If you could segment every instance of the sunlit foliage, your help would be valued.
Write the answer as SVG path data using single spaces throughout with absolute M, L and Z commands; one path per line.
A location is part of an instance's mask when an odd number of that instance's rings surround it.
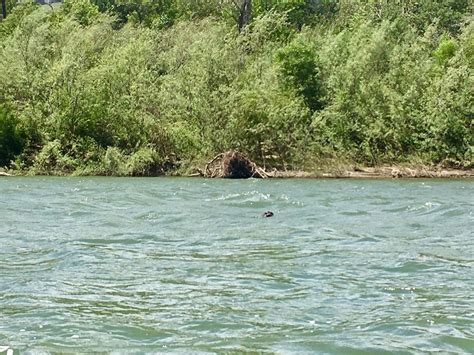
M 149 175 L 191 169 L 223 150 L 238 149 L 267 168 L 292 169 L 311 169 L 319 162 L 340 160 L 367 165 L 408 162 L 464 167 L 473 167 L 473 98 L 474 36 L 470 4 L 466 1 L 327 1 L 321 0 L 253 1 L 251 19 L 241 30 L 236 27 L 239 1 L 119 0 L 67 0 L 62 6 L 50 7 L 25 3 L 18 5 L 0 25 L 0 166 L 41 174 Z

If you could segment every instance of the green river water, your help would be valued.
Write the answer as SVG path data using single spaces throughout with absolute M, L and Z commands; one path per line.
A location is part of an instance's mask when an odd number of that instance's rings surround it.
M 78 178 L 12 177 L 0 179 L 0 354 L 96 353 L 233 353 L 238 352 L 339 354 L 392 353 L 474 353 L 474 180 L 208 180 L 196 178 Z M 275 213 L 270 219 L 260 216 L 268 209 Z

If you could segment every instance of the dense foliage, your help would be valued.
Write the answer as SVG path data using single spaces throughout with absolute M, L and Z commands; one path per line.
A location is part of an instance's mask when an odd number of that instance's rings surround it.
M 237 1 L 183 0 L 67 0 L 63 5 L 51 7 L 25 3 L 16 6 L 0 27 L 0 166 L 38 174 L 65 174 L 144 175 L 190 169 L 225 149 L 237 149 L 268 168 L 311 170 L 319 164 L 338 162 L 371 165 L 401 163 L 439 164 L 458 167 L 472 167 L 474 163 L 473 105 L 474 29 L 470 0 L 398 1 L 253 0 L 251 21 L 241 28 L 236 25 L 240 9 Z

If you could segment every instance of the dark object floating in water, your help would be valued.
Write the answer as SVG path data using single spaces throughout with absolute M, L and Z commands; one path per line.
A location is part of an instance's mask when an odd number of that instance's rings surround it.
M 265 211 L 267 212 L 264 212 L 262 216 L 265 217 L 270 217 L 274 216 L 274 213 L 270 211 Z

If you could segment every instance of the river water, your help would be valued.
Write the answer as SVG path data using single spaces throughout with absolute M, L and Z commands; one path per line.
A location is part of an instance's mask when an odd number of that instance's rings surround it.
M 75 178 L 13 177 L 0 179 L 0 346 L 8 346 L 16 353 L 95 352 L 137 353 L 172 352 L 184 353 L 243 352 L 348 354 L 353 353 L 412 353 L 416 352 L 471 353 L 474 347 L 474 180 L 208 180 L 196 178 Z M 270 219 L 260 215 L 268 209 L 275 213 Z

